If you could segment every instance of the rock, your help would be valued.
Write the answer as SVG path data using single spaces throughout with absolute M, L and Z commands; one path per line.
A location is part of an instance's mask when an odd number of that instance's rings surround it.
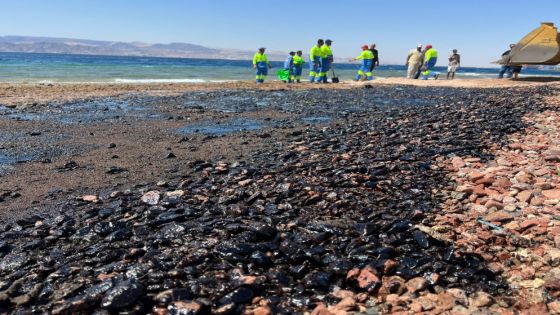
M 526 202 L 528 203 L 532 197 L 533 196 L 533 192 L 528 190 L 524 191 L 522 191 L 517 194 L 516 197 L 520 202 Z
M 522 222 L 519 226 L 519 229 L 523 231 L 534 226 L 545 227 L 547 227 L 549 223 L 549 220 L 543 219 L 529 219 L 531 220 L 526 220 Z
M 466 164 L 464 160 L 462 158 L 458 157 L 454 157 L 451 161 L 452 164 L 455 169 L 458 169 L 464 167 Z
M 319 303 L 311 313 L 311 315 L 335 315 L 335 314 L 328 310 L 327 306 L 323 303 Z
M 560 189 L 553 189 L 551 190 L 546 190 L 542 191 L 542 195 L 547 199 L 551 199 L 558 200 L 560 199 Z
M 343 299 L 336 305 L 333 308 L 334 311 L 340 311 L 347 312 L 356 311 L 357 309 L 357 304 L 354 298 L 350 297 L 347 297 Z
M 251 179 L 248 179 L 240 181 L 238 183 L 239 186 L 244 187 L 248 186 L 254 181 Z
M 544 157 L 544 160 L 548 162 L 560 162 L 560 154 L 552 154 L 554 155 L 549 155 Z
M 468 175 L 469 179 L 474 182 L 480 179 L 484 178 L 485 175 L 482 173 L 474 171 L 475 172 L 470 172 Z
M 492 200 L 488 200 L 485 205 L 486 207 L 486 208 L 490 209 L 494 208 L 498 210 L 500 210 L 504 208 L 504 204 L 503 203 L 490 199 Z M 499 211 L 499 213 L 504 213 L 503 211 Z
M 358 286 L 362 289 L 369 292 L 372 292 L 378 288 L 381 283 L 373 267 L 369 266 L 367 266 L 361 270 L 359 275 L 357 279 L 358 283 Z
M 354 292 L 347 290 L 336 289 L 333 293 L 333 296 L 341 300 L 348 297 L 355 299 L 356 294 L 355 296 Z
M 142 201 L 143 202 L 150 205 L 156 205 L 159 203 L 160 197 L 160 193 L 157 191 L 149 191 L 143 195 L 141 199 Z
M 469 305 L 479 308 L 483 307 L 487 307 L 493 304 L 493 299 L 488 293 L 482 292 L 477 292 L 469 299 L 470 301 Z
M 428 249 L 430 246 L 429 240 L 428 239 L 424 233 L 418 230 L 415 230 L 413 233 L 413 237 L 416 242 L 417 242 L 419 246 L 425 249 Z
M 101 303 L 101 307 L 112 309 L 121 309 L 133 305 L 139 299 L 143 292 L 143 289 L 141 285 L 133 281 L 127 281 L 119 284 L 115 287 L 109 290 L 106 294 Z
M 126 172 L 128 172 L 128 169 L 120 167 L 112 166 L 108 168 L 107 168 L 105 172 L 107 174 L 115 175 L 116 174 L 120 174 Z
M 179 301 L 183 301 L 187 300 L 191 298 L 190 290 L 188 289 L 171 289 L 173 290 L 168 290 L 158 293 L 155 298 L 155 301 L 157 301 L 159 305 L 163 306 L 167 306 L 168 305 L 172 302 Z
M 197 302 L 189 301 L 179 301 L 171 303 L 167 308 L 168 315 L 194 315 L 209 314 L 208 309 L 204 307 L 204 306 Z
M 417 277 L 410 280 L 406 282 L 406 287 L 409 293 L 415 293 L 419 291 L 422 291 L 427 288 L 428 284 L 427 280 L 421 277 Z
M 172 198 L 174 198 L 183 197 L 185 193 L 183 190 L 176 190 L 174 191 L 166 192 L 166 196 Z
M 272 315 L 274 314 L 269 306 L 263 306 L 247 312 L 248 315 Z
M 510 214 L 504 211 L 497 211 L 495 212 L 490 214 L 484 217 L 486 221 L 495 222 L 504 222 L 512 220 L 514 217 Z
M 86 195 L 81 198 L 81 199 L 86 202 L 95 203 L 97 203 L 99 200 L 97 196 L 93 195 Z
M 509 179 L 505 178 L 497 178 L 492 184 L 493 187 L 497 187 L 505 189 L 509 189 L 512 185 L 511 181 Z
M 254 294 L 252 290 L 248 288 L 244 287 L 240 287 L 242 288 L 237 289 L 230 293 L 224 296 L 220 301 L 221 304 L 227 304 L 231 303 L 240 304 L 244 304 L 248 302 L 253 298 Z
M 442 312 L 452 310 L 455 305 L 455 299 L 452 295 L 448 293 L 443 292 L 437 295 L 436 305 L 437 310 Z

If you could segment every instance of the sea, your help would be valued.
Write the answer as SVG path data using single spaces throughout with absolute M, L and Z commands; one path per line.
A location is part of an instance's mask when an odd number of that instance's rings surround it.
M 230 60 L 142 57 L 74 55 L 70 54 L 18 53 L 0 53 L 0 83 L 155 83 L 190 83 L 223 82 L 243 80 L 251 80 L 255 77 L 249 60 Z M 497 76 L 498 68 L 483 68 L 465 67 L 458 70 L 457 78 L 491 78 Z M 381 78 L 386 77 L 406 77 L 406 67 L 402 65 L 382 65 L 375 70 L 374 76 Z M 342 80 L 350 80 L 354 78 L 359 66 L 355 64 L 334 64 L 335 74 Z M 524 69 L 521 76 L 549 76 L 560 77 L 560 71 L 531 69 Z M 275 80 L 275 72 L 283 67 L 283 62 L 272 62 L 273 69 L 269 75 L 269 80 Z M 438 67 L 437 71 L 446 73 L 446 67 Z M 308 75 L 307 67 L 304 67 L 303 79 Z

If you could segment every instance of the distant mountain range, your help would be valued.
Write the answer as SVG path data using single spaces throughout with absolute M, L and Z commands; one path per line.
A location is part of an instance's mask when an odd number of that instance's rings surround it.
M 187 43 L 151 44 L 135 42 L 117 42 L 61 38 L 18 36 L 0 36 L 0 52 L 44 53 L 71 54 L 98 55 L 129 56 L 158 57 L 185 58 L 226 59 L 245 60 L 251 60 L 256 51 L 233 49 L 211 48 L 193 44 Z M 284 60 L 287 53 L 270 51 L 267 54 L 271 60 Z

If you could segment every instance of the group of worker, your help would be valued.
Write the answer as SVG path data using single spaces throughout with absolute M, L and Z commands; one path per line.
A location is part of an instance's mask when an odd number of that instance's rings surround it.
M 329 39 L 325 40 L 319 39 L 316 44 L 310 49 L 309 66 L 309 83 L 328 83 L 328 73 L 332 68 L 334 57 L 332 49 L 332 45 L 333 41 Z M 362 62 L 355 80 L 373 80 L 373 69 L 380 64 L 375 43 L 370 46 L 366 45 L 362 46 L 362 53 L 357 57 L 350 61 L 358 60 Z M 289 75 L 285 81 L 289 83 L 295 82 L 300 83 L 303 70 L 304 59 L 302 51 L 291 51 L 284 64 L 284 70 L 289 71 Z M 265 53 L 266 49 L 262 46 L 254 56 L 253 61 L 253 67 L 256 71 L 256 83 L 263 83 L 268 74 L 268 70 L 272 68 Z
M 416 49 L 411 50 L 407 58 L 406 64 L 408 67 L 407 78 L 412 79 L 419 79 L 421 74 L 423 80 L 427 80 L 432 77 L 437 80 L 440 74 L 434 70 L 436 64 L 438 59 L 438 51 L 429 43 L 423 50 L 423 45 L 419 44 Z M 332 68 L 334 57 L 332 49 L 333 40 L 326 40 L 318 39 L 317 44 L 311 47 L 309 61 L 309 83 L 328 83 L 328 73 Z M 366 45 L 361 46 L 362 53 L 357 57 L 349 61 L 360 61 L 361 65 L 355 78 L 356 81 L 369 80 L 373 80 L 373 71 L 376 66 L 379 66 L 379 58 L 375 43 L 370 46 Z M 288 83 L 296 82 L 300 84 L 302 74 L 304 61 L 302 51 L 293 52 L 292 50 L 284 63 L 284 70 L 287 75 L 284 81 Z M 265 53 L 265 48 L 261 47 L 254 57 L 253 62 L 253 68 L 256 69 L 256 83 L 263 83 L 271 66 Z M 457 70 L 460 65 L 460 56 L 455 48 L 449 58 L 449 64 L 447 76 L 448 79 L 453 79 Z

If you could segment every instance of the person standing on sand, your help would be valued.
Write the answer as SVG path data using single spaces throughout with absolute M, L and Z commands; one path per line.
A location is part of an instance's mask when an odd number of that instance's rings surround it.
M 310 62 L 309 60 L 310 66 L 309 80 L 311 84 L 312 83 L 315 82 L 316 77 L 317 77 L 321 67 L 321 62 L 322 56 L 321 47 L 324 45 L 324 41 L 321 39 L 319 39 L 316 45 L 311 48 L 310 55 Z
M 303 69 L 304 60 L 302 56 L 302 52 L 301 50 L 296 52 L 296 54 L 293 58 L 293 68 L 292 72 L 294 76 L 292 80 L 293 80 L 298 83 L 302 82 L 301 81 L 301 77 Z
M 422 50 L 422 56 L 420 66 L 414 78 L 415 79 L 419 79 L 422 73 L 422 70 L 424 66 L 424 62 L 426 50 L 424 47 Z
M 374 55 L 374 57 L 372 65 L 370 69 L 370 72 L 373 72 L 374 69 L 379 66 L 379 54 L 377 49 L 376 48 L 376 44 L 374 43 L 370 45 L 370 50 Z
M 331 48 L 332 44 L 332 40 L 327 39 L 324 45 L 320 47 L 321 53 L 321 62 L 320 71 L 318 75 L 317 82 L 320 83 L 328 83 L 328 72 L 334 60 L 333 53 Z
M 288 72 L 289 73 L 288 80 L 283 82 L 292 83 L 293 77 L 293 70 L 295 53 L 294 51 L 290 51 L 288 56 L 284 63 L 284 70 Z
M 424 55 L 422 51 L 422 44 L 418 44 L 417 48 L 410 50 L 409 55 L 408 53 L 406 64 L 408 67 L 407 75 L 407 79 L 416 79 L 419 77 L 415 77 L 418 72 L 419 74 L 419 70 L 423 62 Z
M 503 63 L 500 69 L 498 77 L 499 79 L 503 79 L 504 75 L 507 74 L 507 78 L 511 78 L 513 74 L 511 65 L 509 63 L 509 56 L 511 52 L 512 49 L 515 48 L 515 44 L 510 44 L 510 49 L 504 52 L 501 57 L 502 57 L 501 63 Z
M 438 53 L 433 47 L 431 44 L 427 44 L 426 46 L 427 52 L 426 50 L 424 64 L 423 80 L 428 80 L 428 79 L 432 74 L 433 76 L 436 81 L 439 77 L 439 73 L 432 70 L 434 69 L 437 62 L 438 54 Z
M 266 48 L 263 47 L 262 46 L 254 56 L 253 61 L 253 67 L 256 71 L 256 83 L 264 83 L 265 79 L 268 74 L 268 70 L 272 68 L 265 53 Z
M 373 53 L 369 50 L 369 46 L 365 44 L 362 48 L 362 53 L 357 57 L 350 60 L 350 62 L 358 60 L 363 61 L 356 77 L 356 81 L 361 81 L 363 78 L 369 81 L 373 80 L 373 76 L 371 71 L 370 71 L 372 63 L 373 63 L 374 57 Z
M 454 49 L 448 59 L 449 61 L 448 67 L 447 80 L 452 79 L 454 79 L 456 71 L 460 66 L 460 56 L 457 52 L 459 51 L 456 49 Z

